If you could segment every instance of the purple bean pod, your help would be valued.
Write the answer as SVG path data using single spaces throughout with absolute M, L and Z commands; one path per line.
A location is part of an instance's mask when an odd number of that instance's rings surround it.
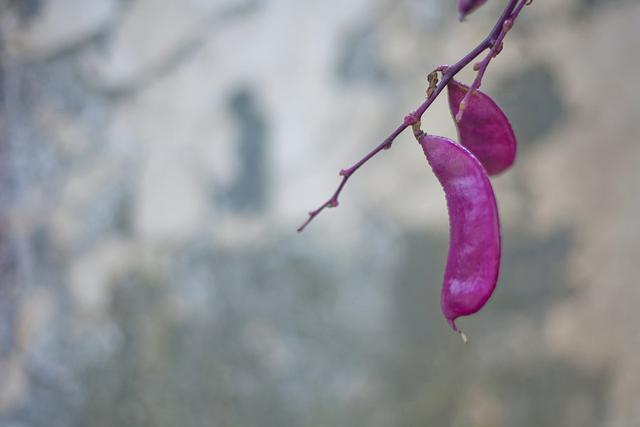
M 453 329 L 459 331 L 455 321 L 458 317 L 473 314 L 483 307 L 494 291 L 499 273 L 501 246 L 499 218 L 495 196 L 486 171 L 479 161 L 469 150 L 447 138 L 430 135 L 422 135 L 419 140 L 430 166 L 443 188 L 446 197 L 450 227 L 450 243 L 441 294 L 441 307 L 444 315 Z
M 458 12 L 460 20 L 464 20 L 466 16 L 474 11 L 481 6 L 486 3 L 487 0 L 458 0 L 457 5 Z
M 464 107 L 464 113 L 459 121 L 455 119 L 461 107 L 461 102 L 469 90 L 469 87 L 452 79 L 447 85 L 450 110 L 457 128 L 460 142 L 474 154 L 483 165 L 489 175 L 496 175 L 509 168 L 515 162 L 517 142 L 515 134 L 507 117 L 498 105 L 486 94 L 478 90 L 473 91 Z

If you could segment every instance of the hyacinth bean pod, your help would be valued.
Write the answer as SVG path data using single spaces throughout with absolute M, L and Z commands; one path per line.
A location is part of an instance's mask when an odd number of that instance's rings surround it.
M 469 149 L 481 162 L 489 175 L 495 175 L 504 171 L 514 163 L 516 154 L 516 138 L 508 119 L 499 106 L 487 95 L 476 89 L 468 99 L 467 103 L 464 107 L 464 113 L 459 121 L 455 119 L 460 110 L 461 102 L 470 89 L 465 85 L 452 79 L 447 86 L 449 105 L 453 117 L 457 127 L 460 143 Z
M 457 5 L 458 12 L 460 21 L 462 20 L 469 14 L 481 6 L 486 3 L 487 0 L 458 0 Z
M 501 249 L 499 220 L 496 202 L 492 187 L 484 168 L 473 154 L 464 147 L 446 138 L 432 135 L 422 135 L 419 140 L 430 166 L 442 186 L 446 196 L 450 227 L 450 242 L 441 295 L 441 307 L 444 315 L 453 329 L 458 331 L 455 321 L 458 317 L 472 314 L 481 309 L 490 297 L 495 288 L 499 271 Z

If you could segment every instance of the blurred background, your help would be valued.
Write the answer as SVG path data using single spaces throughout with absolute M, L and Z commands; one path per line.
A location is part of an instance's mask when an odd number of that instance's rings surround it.
M 439 309 L 439 293 L 449 237 L 444 197 L 418 146 L 408 133 L 354 176 L 342 195 L 340 208 L 325 212 L 301 235 L 294 230 L 339 184 L 338 172 L 380 142 L 424 99 L 427 73 L 438 65 L 457 61 L 487 34 L 506 1 L 494 0 L 460 24 L 452 0 L 1 0 L 0 5 L 0 425 L 4 427 L 55 426 L 581 426 L 631 427 L 640 425 L 640 283 L 640 119 L 640 3 L 632 0 L 536 0 L 525 10 L 487 74 L 482 87 L 504 107 L 520 140 L 516 167 L 493 181 L 502 216 L 503 254 L 501 277 L 494 297 L 479 314 L 459 321 L 471 341 L 466 346 L 449 328 Z M 444 96 L 423 117 L 424 130 L 456 137 Z M 474 74 L 468 69 L 459 78 L 469 83 Z

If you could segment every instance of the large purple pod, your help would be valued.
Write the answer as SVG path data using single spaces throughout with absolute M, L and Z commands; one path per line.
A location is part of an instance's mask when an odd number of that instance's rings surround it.
M 458 0 L 457 5 L 458 12 L 460 21 L 462 20 L 469 14 L 481 6 L 486 3 L 487 0 Z
M 501 109 L 489 96 L 478 90 L 474 91 L 468 99 L 460 121 L 455 120 L 460 108 L 460 104 L 470 88 L 452 79 L 447 86 L 450 109 L 458 130 L 460 143 L 469 149 L 483 164 L 489 175 L 496 175 L 507 169 L 514 163 L 516 154 L 516 138 L 508 119 Z
M 453 329 L 458 331 L 455 321 L 458 317 L 473 314 L 482 308 L 494 291 L 499 273 L 501 244 L 498 210 L 493 190 L 485 170 L 478 160 L 469 150 L 447 138 L 430 135 L 421 136 L 420 143 L 431 167 L 442 186 L 446 196 L 450 227 L 450 242 L 441 295 L 441 306 L 444 315 Z

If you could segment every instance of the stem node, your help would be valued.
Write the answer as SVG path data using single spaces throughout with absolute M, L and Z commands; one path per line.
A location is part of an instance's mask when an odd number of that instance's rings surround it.
M 411 126 L 417 122 L 419 121 L 419 117 L 417 116 L 415 112 L 413 113 L 409 113 L 409 114 L 405 116 L 403 123 L 404 126 L 406 127 Z

